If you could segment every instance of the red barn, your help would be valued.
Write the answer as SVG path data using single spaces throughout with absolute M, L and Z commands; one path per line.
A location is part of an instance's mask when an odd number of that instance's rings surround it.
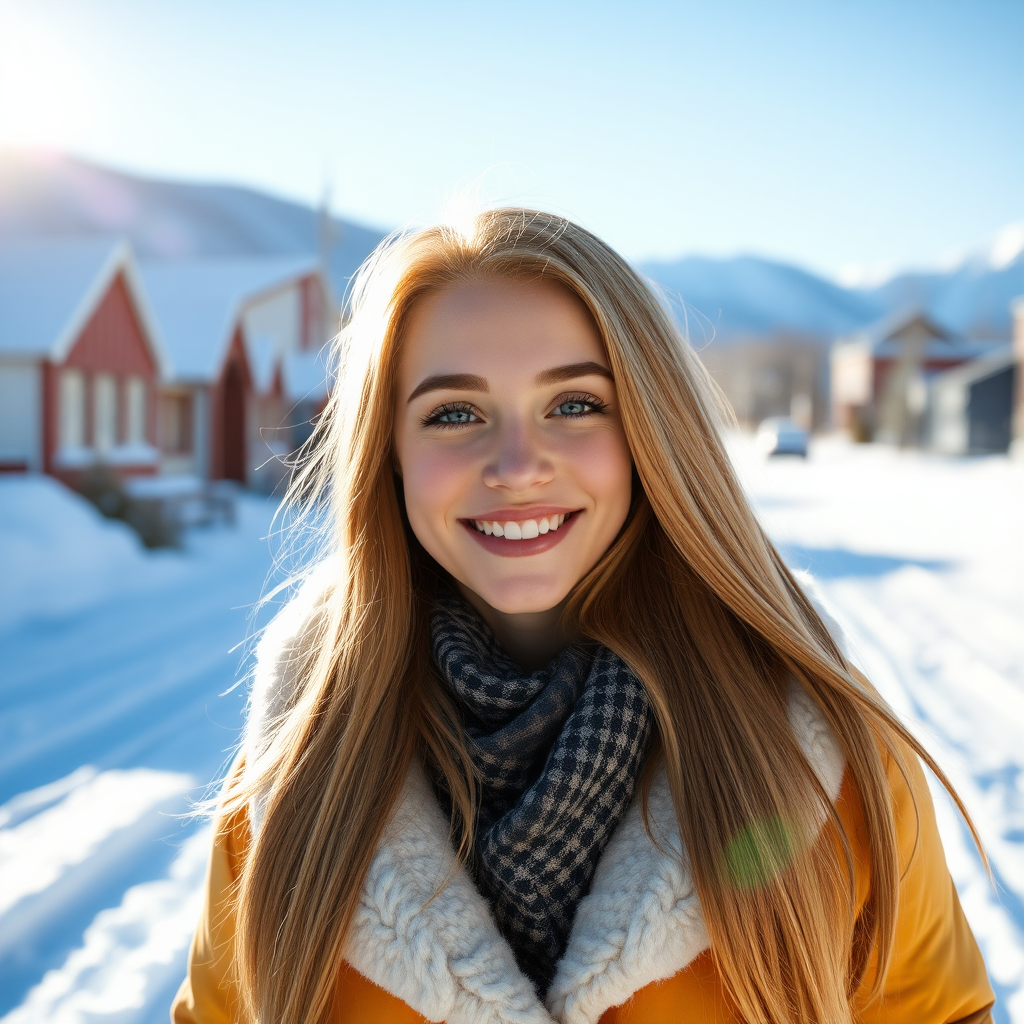
M 163 350 L 128 245 L 108 239 L 33 239 L 0 242 L 0 471 L 45 471 L 73 483 L 82 470 L 101 462 L 127 475 L 153 473 L 159 465 L 156 431 L 156 399 L 158 383 L 166 368 Z

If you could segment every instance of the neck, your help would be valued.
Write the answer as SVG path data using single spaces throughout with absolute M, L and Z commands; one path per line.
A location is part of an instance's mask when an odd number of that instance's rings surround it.
M 532 672 L 545 667 L 566 645 L 577 638 L 567 634 L 562 622 L 562 613 L 568 597 L 558 605 L 545 611 L 517 613 L 502 612 L 489 605 L 477 594 L 461 583 L 457 583 L 460 593 L 476 610 L 484 620 L 505 652 L 526 672 Z

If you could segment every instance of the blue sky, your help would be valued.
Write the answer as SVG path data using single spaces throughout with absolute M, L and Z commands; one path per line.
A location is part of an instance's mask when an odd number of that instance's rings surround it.
M 923 264 L 952 249 L 976 246 L 1004 224 L 1024 218 L 1024 2 L 931 0 L 644 2 L 321 2 L 317 0 L 0 0 L 0 143 L 60 148 L 131 170 L 189 179 L 237 181 L 314 202 L 328 185 L 334 211 L 385 228 L 431 219 L 451 194 L 473 191 L 487 199 L 542 205 L 574 216 L 633 258 L 749 252 L 784 258 L 830 274 L 850 265 Z

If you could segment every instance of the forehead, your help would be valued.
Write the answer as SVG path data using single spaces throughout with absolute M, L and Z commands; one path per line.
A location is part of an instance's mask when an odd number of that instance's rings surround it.
M 411 312 L 403 340 L 399 376 L 402 383 L 415 385 L 424 375 L 449 372 L 474 373 L 489 379 L 496 377 L 536 376 L 537 371 L 560 365 L 591 360 L 608 366 L 601 339 L 582 301 L 555 283 L 473 280 L 447 286 L 422 298 Z

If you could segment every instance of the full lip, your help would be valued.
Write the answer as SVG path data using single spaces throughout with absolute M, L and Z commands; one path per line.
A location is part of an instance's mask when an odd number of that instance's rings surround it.
M 585 511 L 580 507 L 558 506 L 532 506 L 512 509 L 499 509 L 470 517 L 460 517 L 458 521 L 476 541 L 489 552 L 504 557 L 522 557 L 541 553 L 549 550 L 562 541 Z M 478 531 L 473 524 L 474 521 L 523 522 L 530 519 L 563 514 L 567 517 L 560 528 L 534 538 L 511 541 L 501 537 L 489 536 Z

